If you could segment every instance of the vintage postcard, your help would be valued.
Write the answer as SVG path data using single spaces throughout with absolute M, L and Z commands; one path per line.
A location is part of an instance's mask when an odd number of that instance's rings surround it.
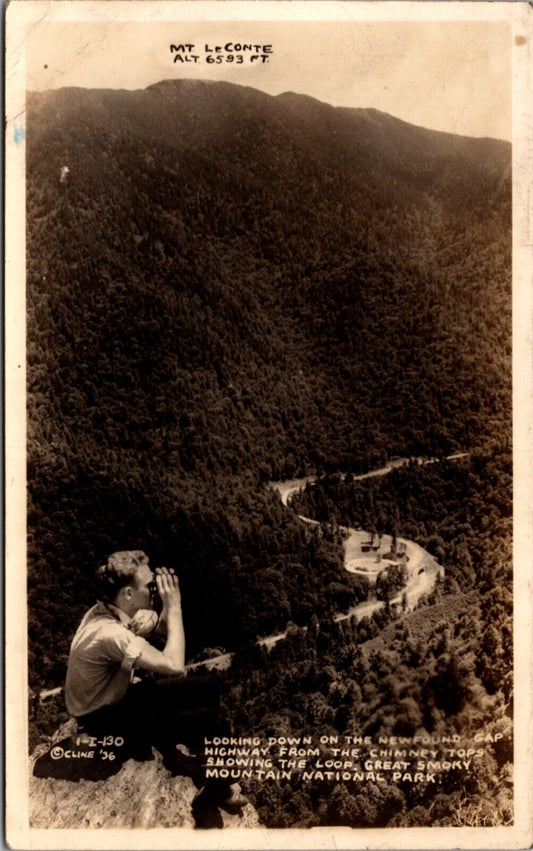
M 531 646 L 532 220 L 531 4 L 519 2 L 138 2 L 13 0 L 6 10 L 6 818 L 8 846 L 15 849 L 335 848 L 516 849 L 532 846 Z

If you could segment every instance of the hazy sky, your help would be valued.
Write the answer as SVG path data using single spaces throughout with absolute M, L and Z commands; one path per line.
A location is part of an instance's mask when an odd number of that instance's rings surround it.
M 175 19 L 163 22 L 52 22 L 45 19 L 26 29 L 26 78 L 28 91 L 67 86 L 138 89 L 163 79 L 191 77 L 232 82 L 252 86 L 272 94 L 290 91 L 308 94 L 333 105 L 376 108 L 418 125 L 466 135 L 511 139 L 511 47 L 509 26 L 500 21 L 413 22 L 409 20 L 386 22 L 353 20 L 349 16 L 341 21 L 309 21 L 273 22 L 253 20 L 207 21 Z M 243 64 L 208 64 L 205 46 L 225 45 L 229 42 L 273 45 L 267 63 L 246 60 Z M 175 63 L 169 45 L 192 44 L 196 62 Z

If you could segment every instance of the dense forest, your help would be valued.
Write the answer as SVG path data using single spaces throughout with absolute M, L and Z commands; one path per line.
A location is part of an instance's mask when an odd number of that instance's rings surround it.
M 305 658 L 280 700 L 283 707 L 300 687 L 315 708 L 290 723 L 320 725 L 352 723 L 356 706 L 366 710 L 356 723 L 379 729 L 381 684 L 373 701 L 359 694 L 376 674 L 362 648 L 384 636 L 379 655 L 382 672 L 405 668 L 405 690 L 415 675 L 425 696 L 409 724 L 428 724 L 430 693 L 461 658 L 471 621 L 478 624 L 468 643 L 470 684 L 484 713 L 491 699 L 504 706 L 504 657 L 491 675 L 479 636 L 486 613 L 498 606 L 497 640 L 504 643 L 510 600 L 497 600 L 511 473 L 505 459 L 511 436 L 510 145 L 496 140 L 464 138 L 412 126 L 375 110 L 339 109 L 290 92 L 275 98 L 245 87 L 192 81 L 166 81 L 139 92 L 66 89 L 28 95 L 27 188 L 28 559 L 30 685 L 34 692 L 62 684 L 72 631 L 94 597 L 93 570 L 113 549 L 142 548 L 156 564 L 176 567 L 182 587 L 189 659 L 214 646 L 242 652 L 228 676 L 228 689 L 239 689 L 240 664 L 258 666 L 247 682 L 249 714 L 234 718 L 238 726 L 254 728 L 276 672 Z M 334 521 L 405 536 L 427 548 L 445 568 L 446 579 L 433 602 L 449 642 L 430 665 L 428 646 L 411 654 L 421 628 L 418 610 L 394 626 L 383 621 L 399 615 L 388 609 L 368 623 L 335 625 L 334 616 L 367 598 L 368 583 L 344 570 L 341 540 L 300 522 L 295 511 L 283 506 L 270 481 L 310 474 L 319 479 L 293 506 L 324 524 Z M 468 462 L 406 467 L 369 485 L 352 479 L 397 457 L 442 457 L 460 451 L 471 452 Z M 333 702 L 306 672 L 312 656 L 319 679 L 327 669 L 345 684 Z M 289 622 L 294 634 L 268 655 L 254 647 L 257 637 L 283 630 Z M 436 725 L 447 713 L 437 702 Z M 43 717 L 35 729 L 50 732 Z
M 446 576 L 413 612 L 405 614 L 396 607 L 376 611 L 371 617 L 338 621 L 314 617 L 306 630 L 295 629 L 268 653 L 256 647 L 231 668 L 228 678 L 227 702 L 240 732 L 263 737 L 310 735 L 315 743 L 325 734 L 369 736 L 375 743 L 379 736 L 457 735 L 472 749 L 482 734 L 487 746 L 469 769 L 444 772 L 430 782 L 345 783 L 334 778 L 307 784 L 299 777 L 265 783 L 250 780 L 248 789 L 264 821 L 269 827 L 339 825 L 366 827 L 442 825 L 481 826 L 512 823 L 513 696 L 512 659 L 511 461 L 509 453 L 496 451 L 464 461 L 421 466 L 414 464 L 376 479 L 353 483 L 327 477 L 306 490 L 297 507 L 318 518 L 325 508 L 331 523 L 334 497 L 342 508 L 334 510 L 343 524 L 359 517 L 369 527 L 374 519 L 378 529 L 397 523 L 399 535 L 410 534 L 434 552 L 445 566 Z M 332 750 L 323 748 L 325 760 Z

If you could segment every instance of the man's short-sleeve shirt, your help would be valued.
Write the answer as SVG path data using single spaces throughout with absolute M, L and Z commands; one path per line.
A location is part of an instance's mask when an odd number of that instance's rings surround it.
M 138 632 L 147 632 L 146 625 L 140 627 L 118 608 L 99 602 L 86 613 L 72 641 L 69 657 L 65 690 L 66 707 L 69 713 L 79 717 L 107 705 L 119 703 L 125 695 L 132 678 L 135 665 L 147 645 L 146 641 Z

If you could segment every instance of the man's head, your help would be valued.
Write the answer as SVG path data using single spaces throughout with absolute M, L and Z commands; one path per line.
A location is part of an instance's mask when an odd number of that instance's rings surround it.
M 112 603 L 123 610 L 131 617 L 139 610 L 152 608 L 152 597 L 151 590 L 153 586 L 154 575 L 148 564 L 149 560 L 147 555 L 142 551 L 120 551 L 110 555 L 105 564 L 98 568 L 97 575 L 102 597 L 106 602 Z

